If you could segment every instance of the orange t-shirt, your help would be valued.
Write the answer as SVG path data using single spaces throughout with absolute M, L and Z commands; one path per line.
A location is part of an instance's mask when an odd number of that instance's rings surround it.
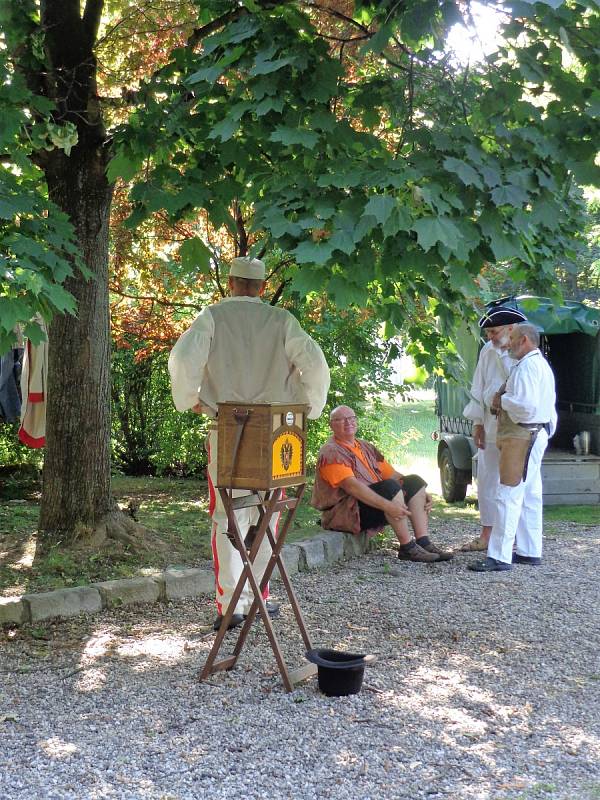
M 334 463 L 321 466 L 319 471 L 322 478 L 328 483 L 335 488 L 344 480 L 349 477 L 354 477 L 354 473 L 350 467 L 343 464 Z M 382 477 L 377 476 L 369 466 L 360 447 L 359 441 L 355 441 L 354 446 L 338 442 L 355 454 L 358 458 L 371 474 L 374 482 L 387 479 L 393 477 L 396 471 L 388 462 L 384 461 L 378 462 L 378 467 Z

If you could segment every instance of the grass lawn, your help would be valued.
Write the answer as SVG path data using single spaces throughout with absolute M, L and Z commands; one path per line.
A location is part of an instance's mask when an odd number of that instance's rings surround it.
M 429 490 L 432 494 L 441 495 L 441 489 L 437 459 L 437 442 L 432 439 L 432 433 L 440 428 L 434 410 L 434 399 L 423 399 L 412 402 L 405 402 L 386 407 L 386 426 L 388 430 L 384 447 L 384 455 L 400 472 L 420 474 L 428 483 Z
M 154 569 L 163 569 L 169 566 L 194 566 L 210 560 L 210 521 L 208 515 L 208 495 L 206 482 L 165 478 L 115 476 L 112 481 L 113 491 L 120 505 L 125 508 L 131 500 L 140 507 L 137 514 L 140 523 L 156 531 L 166 546 L 162 552 L 152 550 L 135 553 L 118 544 L 93 552 L 75 549 L 67 551 L 57 547 L 40 557 L 36 545 L 36 529 L 39 510 L 39 491 L 22 492 L 22 487 L 15 487 L 15 493 L 22 495 L 16 499 L 0 499 L 0 596 L 81 585 L 96 581 L 133 576 Z M 308 505 L 311 487 L 307 487 L 305 499 L 301 504 L 287 538 L 288 543 L 304 539 L 318 531 L 318 513 Z
M 91 582 L 144 574 L 145 570 L 160 569 L 173 565 L 195 566 L 210 560 L 210 531 L 206 482 L 166 478 L 114 476 L 113 491 L 122 508 L 132 501 L 139 506 L 138 517 L 140 523 L 155 530 L 165 546 L 160 553 L 157 549 L 133 553 L 124 546 L 115 544 L 97 551 L 53 549 L 41 557 L 36 549 L 36 528 L 39 509 L 39 487 L 35 483 L 14 481 L 2 488 L 0 496 L 0 596 L 5 596 L 87 584 Z M 435 501 L 431 519 L 439 527 L 445 520 L 462 519 L 477 523 L 477 510 L 473 497 L 464 502 L 447 506 L 441 498 L 436 456 L 437 445 L 430 435 L 438 427 L 431 399 L 388 406 L 385 454 L 398 469 L 406 474 L 416 472 L 426 479 Z M 546 531 L 551 536 L 569 521 L 576 526 L 598 526 L 598 506 L 554 506 L 545 509 Z M 287 538 L 289 542 L 305 539 L 319 532 L 318 513 L 309 506 L 310 484 Z

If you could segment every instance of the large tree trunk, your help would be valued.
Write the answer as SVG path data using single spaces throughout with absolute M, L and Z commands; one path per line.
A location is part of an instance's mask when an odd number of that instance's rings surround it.
M 48 0 L 40 5 L 49 72 L 42 78 L 46 92 L 57 104 L 57 120 L 73 122 L 78 131 L 78 143 L 68 155 L 57 148 L 39 159 L 46 176 L 50 197 L 69 217 L 76 230 L 83 259 L 92 277 L 84 278 L 78 270 L 65 286 L 77 299 L 77 316 L 63 315 L 52 320 L 49 332 L 46 443 L 40 523 L 41 544 L 59 543 L 68 544 L 78 540 L 100 545 L 106 538 L 116 538 L 137 545 L 136 536 L 145 530 L 118 510 L 110 491 L 110 344 L 108 288 L 108 235 L 112 188 L 105 177 L 109 151 L 96 91 L 96 62 L 93 50 L 104 0 L 87 0 L 83 14 L 79 0 Z
M 78 271 L 65 285 L 77 300 L 77 316 L 64 315 L 54 318 L 49 329 L 49 360 L 47 402 L 46 444 L 40 522 L 40 541 L 43 548 L 60 542 L 64 545 L 75 543 L 98 546 L 113 538 L 134 547 L 145 547 L 144 536 L 148 531 L 119 510 L 110 492 L 110 345 L 108 277 L 109 216 L 113 190 L 107 181 L 105 148 L 89 146 L 84 139 L 68 157 L 60 151 L 54 151 L 45 166 L 50 197 L 69 217 L 76 229 L 82 257 L 92 277 L 85 279 Z
M 63 315 L 52 320 L 49 332 L 49 365 L 47 413 L 47 428 L 40 527 L 47 538 L 67 540 L 95 527 L 100 520 L 114 508 L 110 495 L 110 378 L 109 374 L 110 350 L 108 287 L 108 226 L 112 191 L 106 179 L 104 160 L 93 150 L 78 146 L 69 157 L 55 150 L 46 169 L 50 197 L 69 217 L 76 228 L 83 258 L 92 275 L 87 281 L 78 273 L 65 285 L 77 300 L 77 317 Z

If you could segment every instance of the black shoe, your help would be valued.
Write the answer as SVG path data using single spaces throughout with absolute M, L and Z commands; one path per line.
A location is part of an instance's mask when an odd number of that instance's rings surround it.
M 481 572 L 503 571 L 507 571 L 511 570 L 511 565 L 500 561 L 490 557 L 486 557 L 486 559 L 482 561 L 478 561 L 468 565 L 468 569 L 472 571 Z
M 267 610 L 268 616 L 273 619 L 279 616 L 280 612 L 280 607 L 277 603 L 267 600 L 265 603 Z M 260 616 L 260 611 L 259 609 L 256 616 Z
M 526 564 L 534 566 L 538 566 L 542 564 L 542 559 L 538 557 L 527 556 L 518 554 L 514 551 L 512 558 L 512 564 Z
M 243 623 L 245 619 L 245 615 L 239 614 L 233 614 L 228 626 L 228 630 L 239 626 Z M 215 619 L 213 625 L 213 630 L 217 631 L 220 629 L 223 618 L 223 615 L 218 615 Z

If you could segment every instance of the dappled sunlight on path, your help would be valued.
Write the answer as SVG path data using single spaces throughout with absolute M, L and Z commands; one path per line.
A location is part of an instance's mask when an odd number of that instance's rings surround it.
M 600 529 L 580 526 L 566 537 L 548 540 L 542 568 L 517 567 L 509 574 L 482 576 L 467 572 L 466 565 L 476 554 L 457 555 L 452 562 L 428 566 L 398 562 L 390 548 L 330 568 L 294 576 L 294 583 L 314 645 L 377 655 L 377 661 L 367 668 L 362 692 L 348 698 L 327 698 L 319 694 L 314 678 L 286 695 L 262 625 L 254 625 L 236 668 L 199 683 L 198 675 L 213 642 L 213 602 L 208 598 L 148 606 L 118 608 L 93 617 L 28 627 L 4 635 L 0 655 L 3 682 L 0 697 L 0 797 L 9 800 L 48 796 L 47 787 L 62 787 L 51 797 L 107 800 L 269 797 L 273 800 L 346 800 L 350 796 L 375 800 L 527 800 L 548 795 L 553 800 L 590 800 L 600 788 L 600 722 L 593 699 L 597 693 L 599 632 L 596 612 L 600 599 L 594 555 L 600 542 Z M 303 646 L 280 583 L 273 583 L 274 599 L 282 603 L 282 616 L 273 622 L 289 668 L 304 664 Z M 465 526 L 475 532 L 478 521 L 456 523 L 450 518 L 435 520 L 445 544 L 457 544 Z M 234 648 L 235 634 L 227 635 L 224 654 Z M 552 793 L 540 793 L 543 786 L 554 786 Z M 7 767 L 19 760 L 19 772 Z

